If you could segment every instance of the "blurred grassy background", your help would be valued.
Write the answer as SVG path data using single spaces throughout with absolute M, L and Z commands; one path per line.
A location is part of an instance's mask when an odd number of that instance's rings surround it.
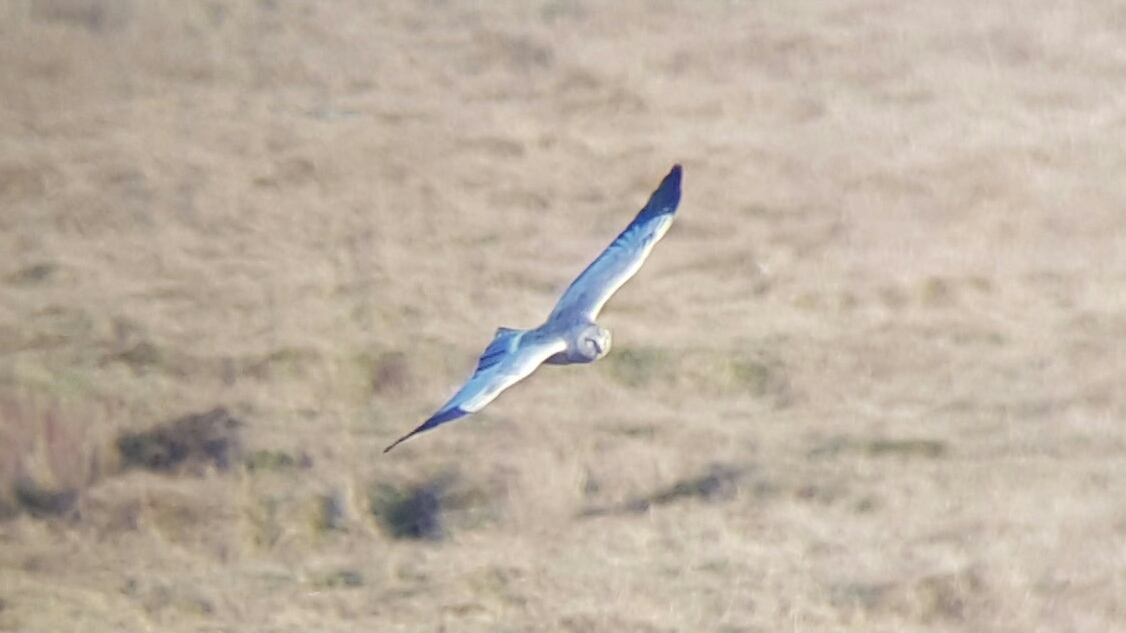
M 0 503 L 0 630 L 755 631 L 1109 631 L 1126 624 L 1126 237 L 1124 11 L 1113 2 L 848 3 L 499 1 L 493 2 L 11 0 L 0 5 Z M 685 164 L 685 195 L 676 226 L 603 314 L 616 349 L 593 367 L 545 368 L 478 415 L 380 455 L 384 445 L 425 418 L 466 377 L 495 327 L 538 324 L 562 290 L 628 221 L 672 162 Z

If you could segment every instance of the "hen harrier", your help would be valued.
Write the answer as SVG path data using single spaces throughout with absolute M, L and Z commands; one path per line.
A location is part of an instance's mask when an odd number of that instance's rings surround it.
M 452 398 L 424 423 L 386 448 L 385 453 L 412 436 L 480 410 L 506 389 L 529 375 L 543 363 L 556 364 L 591 363 L 608 354 L 611 344 L 611 332 L 594 322 L 600 311 L 612 295 L 639 270 L 655 244 L 671 227 L 681 194 L 681 165 L 675 165 L 651 196 L 648 202 L 626 229 L 570 284 L 543 325 L 529 331 L 500 327 L 480 358 L 474 374 Z

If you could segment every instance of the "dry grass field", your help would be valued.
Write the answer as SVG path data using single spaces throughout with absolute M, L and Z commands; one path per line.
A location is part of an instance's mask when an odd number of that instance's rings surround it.
M 500 0 L 496 2 L 317 0 L 6 0 L 0 17 L 0 631 L 541 631 L 590 632 L 893 631 L 1101 632 L 1126 630 L 1126 13 L 1121 2 L 1025 0 L 926 2 Z M 546 367 L 476 416 L 417 437 L 385 456 L 381 448 L 428 416 L 465 378 L 496 327 L 538 325 L 565 286 L 625 226 L 673 162 L 686 168 L 678 223 L 602 315 L 616 346 L 608 358 L 588 367 Z

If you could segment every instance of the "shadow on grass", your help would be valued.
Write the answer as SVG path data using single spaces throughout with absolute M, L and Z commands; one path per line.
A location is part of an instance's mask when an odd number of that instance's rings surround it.
M 579 513 L 580 518 L 601 517 L 599 516 L 638 514 L 646 512 L 655 506 L 661 506 L 692 499 L 698 499 L 708 502 L 723 502 L 734 498 L 738 492 L 740 483 L 750 468 L 719 464 L 710 466 L 704 473 L 697 476 L 679 480 L 670 486 L 614 505 L 588 508 Z
M 499 520 L 500 496 L 495 491 L 465 480 L 455 474 L 445 473 L 416 484 L 400 485 L 378 483 L 371 486 L 368 497 L 370 511 L 382 529 L 393 538 L 418 540 L 437 541 L 448 537 L 454 528 L 473 528 L 485 523 L 495 523 Z
M 946 457 L 950 446 L 945 441 L 917 438 L 892 439 L 888 438 L 857 438 L 845 436 L 835 436 L 820 442 L 808 451 L 808 457 L 815 459 L 831 458 L 846 454 L 858 454 L 873 458 L 888 457 L 935 459 Z
M 206 413 L 187 415 L 143 431 L 115 433 L 111 430 L 132 413 L 118 404 L 91 397 L 65 398 L 29 389 L 0 393 L 0 519 L 11 518 L 23 513 L 39 518 L 79 519 L 82 499 L 89 488 L 130 468 L 177 474 L 198 474 L 209 467 L 225 472 L 243 462 L 241 431 L 243 424 L 222 407 Z
M 122 434 L 117 440 L 116 446 L 120 452 L 124 466 L 163 472 L 176 472 L 184 470 L 196 470 L 212 465 L 220 471 L 227 471 L 241 459 L 243 450 L 240 431 L 243 425 L 224 408 L 220 407 L 206 413 L 187 415 L 145 431 Z

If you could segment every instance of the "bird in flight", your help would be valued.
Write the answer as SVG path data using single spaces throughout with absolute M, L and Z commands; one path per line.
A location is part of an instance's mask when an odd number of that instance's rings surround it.
M 672 224 L 681 196 L 681 165 L 674 165 L 633 221 L 570 285 L 544 323 L 535 329 L 523 330 L 500 327 L 479 360 L 475 372 L 460 390 L 425 422 L 387 447 L 385 453 L 415 435 L 481 410 L 503 391 L 531 374 L 543 363 L 554 364 L 592 363 L 609 353 L 611 342 L 610 331 L 594 322 L 600 311 L 613 294 L 640 269 L 656 242 L 662 238 Z

